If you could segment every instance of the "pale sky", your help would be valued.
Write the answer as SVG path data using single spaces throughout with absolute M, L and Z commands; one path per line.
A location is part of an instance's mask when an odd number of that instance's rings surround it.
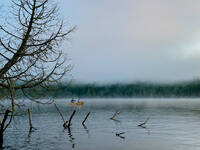
M 160 82 L 190 80 L 199 78 L 200 74 L 200 0 L 94 0 L 68 0 L 62 2 L 62 11 L 64 15 L 70 23 L 79 26 L 73 36 L 70 45 L 66 46 L 66 50 L 74 65 L 74 68 L 72 72 L 74 79 L 87 82 L 109 82 L 152 81 Z
M 190 80 L 199 78 L 200 74 L 200 0 L 94 0 L 58 0 L 61 4 L 61 12 L 70 25 L 76 25 L 77 29 L 72 35 L 71 41 L 64 43 L 64 50 L 72 60 L 74 67 L 71 73 L 74 80 L 85 82 L 97 82 L 101 83 L 114 82 L 151 81 L 160 82 L 175 81 Z

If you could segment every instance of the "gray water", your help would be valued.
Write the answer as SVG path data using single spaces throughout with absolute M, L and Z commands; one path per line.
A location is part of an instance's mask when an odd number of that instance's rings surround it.
M 54 105 L 42 105 L 32 104 L 33 118 L 33 126 L 38 129 L 29 134 L 29 128 L 28 115 L 22 116 L 16 116 L 5 134 L 5 141 L 4 145 L 6 150 L 12 150 L 16 149 L 25 150 L 68 150 L 72 149 L 77 150 L 139 150 L 193 150 L 200 149 L 200 99 L 142 99 L 134 98 L 128 99 L 121 98 L 117 99 L 83 99 L 84 103 L 83 107 L 69 107 L 69 100 L 59 99 L 56 102 L 66 119 L 68 119 L 75 108 L 77 111 L 72 121 L 71 133 L 62 126 L 63 122 Z M 89 111 L 91 113 L 85 123 L 85 128 L 81 123 Z M 113 120 L 109 119 L 116 111 L 120 111 L 120 114 Z M 138 125 L 145 121 L 148 117 L 149 119 L 145 125 L 145 128 L 139 127 Z M 116 136 L 117 133 L 123 133 L 119 136 Z

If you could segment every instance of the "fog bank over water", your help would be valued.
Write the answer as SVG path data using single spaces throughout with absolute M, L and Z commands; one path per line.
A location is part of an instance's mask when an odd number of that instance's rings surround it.
M 66 51 L 71 59 L 74 66 L 72 72 L 74 79 L 86 82 L 106 82 L 119 81 L 126 82 L 139 80 L 140 81 L 162 81 L 160 82 L 190 80 L 198 78 L 200 73 L 200 32 L 199 28 L 200 24 L 200 1 L 196 0 L 192 1 L 183 0 L 167 1 L 151 0 L 153 1 L 145 0 L 138 1 L 136 0 L 124 0 L 94 1 L 92 2 L 88 0 L 83 1 L 79 0 L 75 1 L 71 0 L 69 1 L 62 1 L 62 6 L 63 15 L 69 20 L 70 24 L 77 25 L 77 29 L 72 38 L 69 45 L 65 45 Z
M 63 122 L 54 105 L 42 105 L 38 108 L 38 104 L 31 104 L 33 114 L 33 120 L 34 126 L 38 128 L 28 137 L 29 128 L 28 115 L 18 116 L 14 116 L 17 121 L 17 126 L 13 123 L 6 133 L 5 140 L 5 150 L 21 149 L 32 150 L 38 149 L 47 150 L 53 150 L 57 149 L 62 150 L 78 150 L 82 149 L 87 150 L 100 150 L 104 149 L 115 150 L 120 150 L 122 149 L 131 150 L 135 149 L 140 150 L 170 150 L 192 150 L 200 148 L 200 144 L 199 139 L 200 135 L 199 116 L 200 111 L 199 107 L 200 103 L 199 99 L 139 99 L 135 98 L 129 99 L 101 99 L 84 99 L 84 106 L 76 108 L 68 106 L 69 99 L 64 98 L 56 101 L 57 105 L 67 119 L 75 108 L 76 113 L 72 120 L 72 126 L 70 131 L 62 129 Z M 91 112 L 85 124 L 84 128 L 81 123 L 89 111 Z M 114 120 L 109 119 L 117 110 L 121 113 L 116 116 Z M 143 122 L 149 118 L 144 128 L 137 126 Z M 117 137 L 116 133 L 124 133 Z

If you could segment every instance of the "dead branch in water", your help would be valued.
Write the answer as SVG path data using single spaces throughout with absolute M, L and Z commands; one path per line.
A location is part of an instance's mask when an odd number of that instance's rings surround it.
M 54 103 L 54 104 L 62 119 L 64 123 L 63 126 L 65 128 L 70 128 L 71 124 L 71 121 L 76 112 L 76 110 L 74 110 L 69 119 L 69 121 L 65 120 L 64 117 L 61 112 L 57 105 Z
M 34 127 L 33 128 L 32 121 L 32 114 L 30 110 L 31 109 L 28 109 L 29 117 L 29 124 L 30 128 L 29 129 L 29 133 L 33 132 L 32 131 L 32 129 L 38 130 Z
M 71 125 L 71 121 L 76 112 L 76 110 L 74 110 L 70 117 L 67 127 L 69 128 Z
M 90 111 L 86 116 L 82 123 L 83 126 L 85 122 L 90 114 Z
M 109 118 L 112 120 L 114 120 L 115 117 L 120 114 L 119 110 L 118 112 L 114 113 L 112 117 Z
M 119 110 L 118 112 L 115 112 L 112 117 L 109 118 L 112 120 L 118 122 L 120 122 L 120 120 L 115 119 L 116 116 L 120 114 Z
M 63 127 L 66 128 L 67 127 L 67 123 L 68 121 L 64 119 L 64 117 L 61 112 L 57 105 L 54 103 L 54 105 L 59 113 L 64 123 L 63 122 Z
M 59 113 L 64 123 L 66 122 L 61 112 L 55 102 L 54 105 Z
M 120 136 L 126 132 L 119 132 L 121 133 L 116 133 L 116 136 L 121 137 L 119 138 L 125 139 L 125 137 L 124 136 Z
M 146 126 L 144 126 L 148 121 L 150 118 L 147 118 L 144 122 L 138 125 L 139 127 L 146 128 Z

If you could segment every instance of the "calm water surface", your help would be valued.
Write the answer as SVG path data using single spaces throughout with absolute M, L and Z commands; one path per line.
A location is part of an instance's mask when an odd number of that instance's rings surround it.
M 38 129 L 29 135 L 29 128 L 28 115 L 15 117 L 13 122 L 5 134 L 5 149 L 12 150 L 18 149 L 23 150 L 68 150 L 72 149 L 77 150 L 139 150 L 200 150 L 200 99 L 139 99 L 135 98 L 127 99 L 120 98 L 118 99 L 83 99 L 84 103 L 84 107 L 69 107 L 69 100 L 58 99 L 56 102 L 64 116 L 68 119 L 75 108 L 77 111 L 72 121 L 71 132 L 64 130 L 62 126 L 63 122 L 54 105 L 40 105 L 32 104 L 33 118 L 33 125 Z M 81 123 L 88 112 L 92 112 L 85 123 L 85 128 Z M 109 119 L 116 111 L 120 111 L 120 115 L 116 116 L 115 121 Z M 145 128 L 140 127 L 137 125 L 143 122 L 148 118 Z M 117 133 L 123 133 L 119 136 L 116 136 Z

